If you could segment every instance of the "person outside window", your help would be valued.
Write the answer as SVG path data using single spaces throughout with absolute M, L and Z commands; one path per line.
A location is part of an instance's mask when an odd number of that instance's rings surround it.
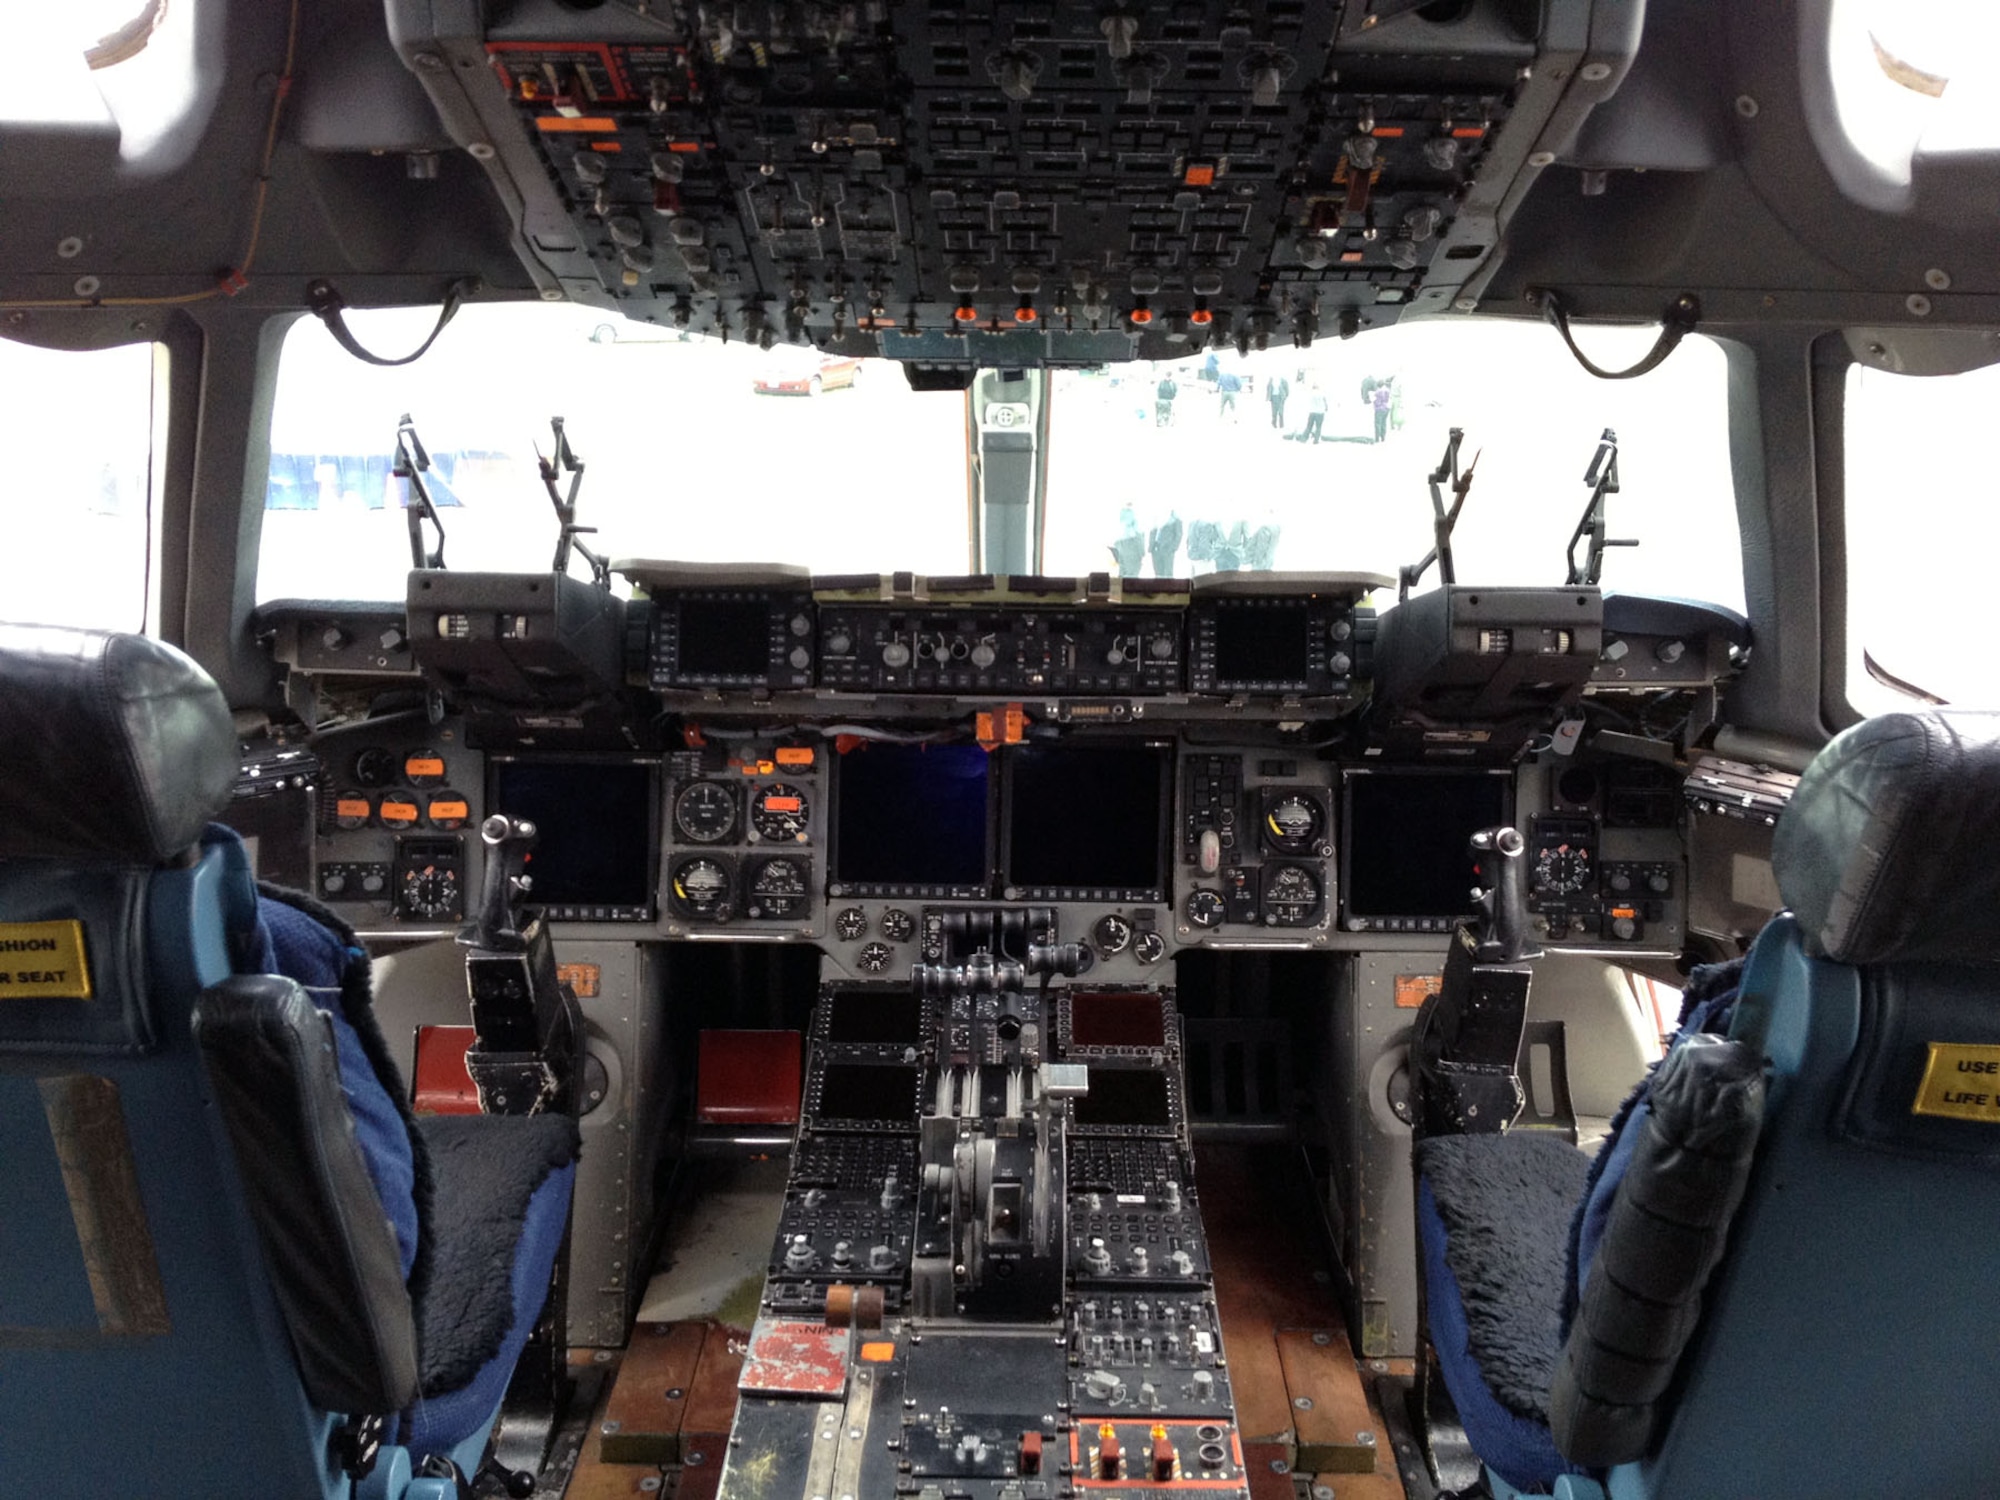
M 1316 445 L 1321 441 L 1324 419 L 1328 409 L 1328 403 L 1324 389 L 1315 381 L 1308 392 L 1308 416 L 1299 441 L 1309 441 Z
M 1171 424 L 1173 417 L 1173 403 L 1178 394 L 1178 386 L 1170 373 L 1163 375 L 1156 388 L 1156 425 L 1163 427 Z
M 1267 384 L 1266 392 L 1271 412 L 1271 426 L 1282 432 L 1285 425 L 1285 406 L 1290 393 L 1290 383 L 1281 373 Z
M 1388 431 L 1392 396 L 1391 384 L 1387 381 L 1376 384 L 1371 396 L 1374 418 L 1374 441 L 1378 443 L 1384 440 Z
M 1224 371 L 1217 377 L 1217 388 L 1219 395 L 1219 415 L 1224 415 L 1234 419 L 1236 402 L 1242 388 L 1242 377 L 1233 371 Z

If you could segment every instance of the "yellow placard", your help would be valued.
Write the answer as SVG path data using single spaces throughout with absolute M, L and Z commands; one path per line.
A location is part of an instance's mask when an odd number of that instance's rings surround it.
M 2000 1045 L 1932 1042 L 1927 1066 L 1912 1108 L 1913 1113 L 2000 1124 Z
M 89 999 L 93 995 L 87 963 L 82 923 L 73 919 L 25 923 L 0 923 L 0 999 L 55 998 Z

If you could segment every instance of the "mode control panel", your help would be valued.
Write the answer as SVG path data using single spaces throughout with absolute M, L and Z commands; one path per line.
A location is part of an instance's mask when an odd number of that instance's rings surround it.
M 1063 610 L 1026 608 L 908 609 L 851 606 L 822 608 L 817 636 L 820 687 L 844 691 L 960 692 L 978 694 L 1037 694 L 1057 691 L 1155 695 L 1180 691 L 1183 649 L 1178 610 Z

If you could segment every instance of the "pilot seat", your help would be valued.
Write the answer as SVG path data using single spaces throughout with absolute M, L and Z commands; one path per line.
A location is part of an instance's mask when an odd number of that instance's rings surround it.
M 369 1003 L 368 960 L 354 934 L 306 898 L 257 888 L 243 843 L 211 820 L 228 804 L 239 761 L 231 715 L 217 685 L 180 651 L 137 635 L 0 625 L 0 1189 L 10 1207 L 0 1218 L 0 1463 L 9 1490 L 46 1496 L 128 1493 L 444 1500 L 480 1467 L 508 1383 L 543 1310 L 567 1222 L 579 1136 L 567 1115 L 415 1119 Z
M 1955 1493 L 2000 1469 L 2000 1345 L 1982 1332 L 2000 1229 L 2000 921 L 2000 714 L 1937 710 L 1873 718 L 1838 735 L 1807 769 L 1776 831 L 1773 864 L 1786 905 L 1740 963 L 1695 972 L 1677 1040 L 1623 1111 L 1594 1161 L 1536 1132 L 1430 1133 L 1416 1147 L 1424 1297 L 1434 1361 L 1492 1494 L 1630 1500 L 1798 1495 Z

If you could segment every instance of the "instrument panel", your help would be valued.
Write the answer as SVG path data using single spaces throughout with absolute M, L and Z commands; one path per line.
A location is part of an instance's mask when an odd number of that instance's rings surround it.
M 1621 800 L 1615 776 L 1529 765 L 1518 771 L 1400 771 L 1324 760 L 1281 745 L 1214 744 L 1184 736 L 1068 738 L 1056 745 L 846 746 L 793 727 L 786 739 L 654 756 L 541 756 L 467 749 L 462 721 L 413 718 L 332 731 L 318 746 L 333 779 L 320 795 L 314 890 L 365 933 L 441 933 L 463 922 L 482 864 L 476 822 L 496 810 L 541 824 L 530 896 L 558 924 L 638 940 L 811 942 L 820 946 L 830 973 L 858 980 L 905 979 L 913 962 L 934 962 L 945 915 L 1033 906 L 1052 915 L 1046 941 L 1082 944 L 1090 976 L 1109 982 L 1158 981 L 1159 967 L 1190 948 L 1337 951 L 1439 939 L 1471 908 L 1472 871 L 1463 843 L 1476 826 L 1518 820 L 1531 839 L 1531 913 L 1546 942 L 1579 950 L 1676 953 L 1684 934 L 1685 863 L 1671 799 L 1655 811 Z M 458 805 L 440 828 L 424 810 L 448 794 Z M 1108 786 L 1131 781 L 1123 809 L 1111 803 Z M 910 780 L 906 765 L 936 758 L 937 768 Z M 1059 793 L 1039 784 L 1044 775 L 1070 784 Z
M 312 737 L 319 772 L 312 889 L 364 932 L 389 936 L 455 931 L 483 870 L 478 824 L 496 811 L 538 824 L 529 900 L 568 930 L 630 940 L 795 942 L 819 946 L 829 978 L 896 981 L 930 953 L 941 924 L 963 913 L 1031 909 L 1049 914 L 1045 942 L 1080 945 L 1100 982 L 1164 983 L 1160 967 L 1186 949 L 1353 950 L 1441 940 L 1471 908 L 1470 832 L 1513 821 L 1531 838 L 1531 916 L 1543 941 L 1583 952 L 1678 954 L 1685 935 L 1685 867 L 1677 773 L 1645 757 L 1581 752 L 1559 705 L 1533 744 L 1428 704 L 1414 738 L 1409 703 L 1370 703 L 1370 660 L 1379 625 L 1362 576 L 1246 575 L 1163 585 L 1122 599 L 1108 580 L 757 577 L 687 578 L 662 565 L 623 565 L 651 594 L 625 605 L 625 691 L 548 708 L 480 698 L 481 663 L 461 657 L 427 708 L 357 720 Z M 1607 600 L 1608 633 L 1686 638 L 1706 661 L 1729 655 L 1716 620 L 1651 603 L 1644 619 L 1620 620 Z M 553 615 L 536 640 L 560 681 L 567 647 Z M 337 665 L 290 661 L 307 688 L 348 680 Z M 1623 691 L 1578 672 L 1576 694 Z M 1502 728 L 1519 737 L 1534 727 L 1517 715 Z M 602 630 L 577 655 L 602 654 Z

